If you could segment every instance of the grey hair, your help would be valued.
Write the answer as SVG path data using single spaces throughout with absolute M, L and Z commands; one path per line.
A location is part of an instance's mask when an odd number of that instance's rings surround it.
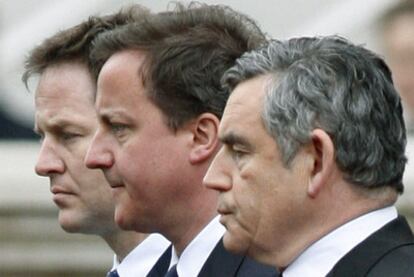
M 354 184 L 368 188 L 384 187 L 389 186 L 402 194 L 403 190 L 402 177 L 407 159 L 405 155 L 406 135 L 400 98 L 393 84 L 389 68 L 380 57 L 363 47 L 352 44 L 345 39 L 337 36 L 326 36 L 328 37 L 297 38 L 286 41 L 272 41 L 267 45 L 257 50 L 247 53 L 237 60 L 236 64 L 225 73 L 222 80 L 224 86 L 232 90 L 241 82 L 260 75 L 268 75 L 270 80 L 266 88 L 267 92 L 262 114 L 262 118 L 268 132 L 275 140 L 281 151 L 284 164 L 288 167 L 301 146 L 310 142 L 312 130 L 319 128 L 328 133 L 333 141 L 336 153 L 336 163 L 344 174 L 346 180 Z

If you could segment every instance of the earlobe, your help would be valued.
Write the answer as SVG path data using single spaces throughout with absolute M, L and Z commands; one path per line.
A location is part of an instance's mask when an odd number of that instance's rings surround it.
M 335 162 L 335 151 L 333 142 L 329 135 L 325 131 L 321 129 L 316 129 L 312 131 L 311 140 L 312 147 L 314 160 L 312 173 L 309 181 L 307 194 L 312 198 L 316 198 L 318 195 L 324 188 L 329 181 L 329 178 L 334 168 Z
M 210 113 L 204 113 L 199 116 L 193 124 L 192 129 L 193 135 L 192 148 L 190 152 L 189 160 L 191 164 L 195 164 L 200 163 L 214 156 L 218 147 L 218 133 L 219 119 L 214 115 Z

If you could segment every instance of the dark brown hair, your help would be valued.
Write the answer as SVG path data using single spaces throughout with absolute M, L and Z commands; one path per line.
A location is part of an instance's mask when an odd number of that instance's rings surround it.
M 94 41 L 91 53 L 91 60 L 96 77 L 104 63 L 116 52 L 128 49 L 137 49 L 146 52 L 146 59 L 143 67 L 140 72 L 148 97 L 162 110 L 168 121 L 168 125 L 174 129 L 179 128 L 182 124 L 204 112 L 211 112 L 220 119 L 229 93 L 221 87 L 220 80 L 224 72 L 234 64 L 235 60 L 245 52 L 254 49 L 266 41 L 265 36 L 254 21 L 246 15 L 237 12 L 226 6 L 192 3 L 186 8 L 182 4 L 176 3 L 175 9 L 146 17 L 143 22 L 127 25 L 112 31 L 100 34 Z
M 31 50 L 28 55 L 25 61 L 25 71 L 21 80 L 28 86 L 28 79 L 34 74 L 41 74 L 47 66 L 63 61 L 72 60 L 78 60 L 90 66 L 89 59 L 89 50 L 91 41 L 100 33 L 104 31 L 111 30 L 119 26 L 134 22 L 140 20 L 150 12 L 147 9 L 139 5 L 132 5 L 113 14 L 100 17 L 98 16 L 91 16 L 85 21 L 77 25 L 57 33 L 49 38 L 45 39 L 42 43 Z

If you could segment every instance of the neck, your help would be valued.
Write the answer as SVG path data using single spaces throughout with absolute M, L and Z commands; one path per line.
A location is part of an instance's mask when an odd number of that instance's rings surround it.
M 109 234 L 101 236 L 106 242 L 111 249 L 113 250 L 117 257 L 119 262 L 120 262 L 139 244 L 149 235 L 132 231 L 126 231 L 119 229 Z
M 210 222 L 217 214 L 216 208 L 217 198 L 216 192 L 211 190 L 212 191 L 207 191 L 202 195 L 200 195 L 198 201 L 194 201 L 191 205 L 187 204 L 185 211 L 182 211 L 180 216 L 175 223 L 173 221 L 174 226 L 170 226 L 167 238 L 171 241 L 179 257 L 184 250 L 191 242 Z M 180 224 L 176 224 L 176 222 L 180 222 Z
M 198 189 L 192 189 L 193 191 L 191 195 L 187 196 L 187 199 L 179 209 L 175 210 L 167 224 L 159 232 L 164 235 L 167 239 L 171 241 L 179 257 L 183 251 L 191 242 L 210 222 L 217 214 L 216 208 L 218 195 L 218 192 L 203 187 L 201 181 L 197 183 Z M 196 179 L 202 180 L 201 174 Z M 195 186 L 195 182 L 191 182 L 190 185 Z
M 210 216 L 206 216 L 205 215 L 204 220 L 196 219 L 194 221 L 188 229 L 183 231 L 181 234 L 183 236 L 177 236 L 176 239 L 172 240 L 173 244 L 178 256 L 180 256 L 184 250 L 199 233 L 208 225 L 213 218 L 217 215 L 215 211 L 208 215 Z

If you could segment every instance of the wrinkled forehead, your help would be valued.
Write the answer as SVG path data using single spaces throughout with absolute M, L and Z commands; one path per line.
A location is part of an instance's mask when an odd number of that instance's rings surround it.
M 257 76 L 257 77 L 244 81 L 237 85 L 230 95 L 223 114 L 222 125 L 225 127 L 239 121 L 250 122 L 252 123 L 261 120 L 261 115 L 263 108 L 263 104 L 265 100 L 266 90 L 268 84 L 269 76 Z
M 40 74 L 35 93 L 35 102 L 48 100 L 63 101 L 67 99 L 78 99 L 83 102 L 85 101 L 89 102 L 93 101 L 96 91 L 96 85 L 86 64 L 79 62 L 64 61 L 66 62 L 60 62 L 49 66 Z

